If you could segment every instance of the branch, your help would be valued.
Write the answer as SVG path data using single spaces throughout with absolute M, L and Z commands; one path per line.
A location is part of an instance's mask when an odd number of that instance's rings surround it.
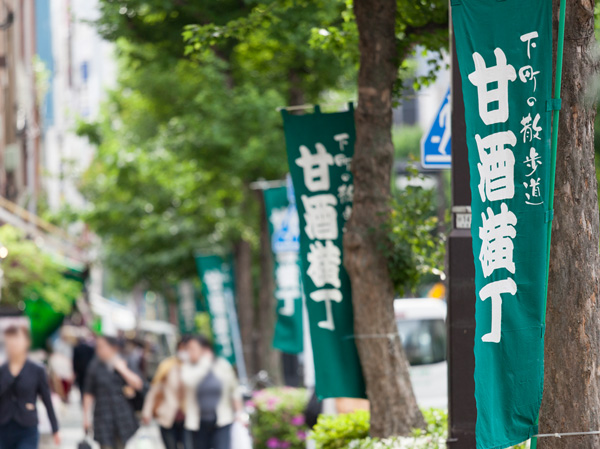
M 584 0 L 580 0 L 577 4 L 589 17 L 594 18 L 595 15 L 593 9 L 591 9 L 587 7 L 582 3 L 583 1 Z
M 424 25 L 418 26 L 407 26 L 404 31 L 405 36 L 411 36 L 430 35 L 440 31 L 444 31 L 448 29 L 448 21 L 442 23 L 434 22 L 428 22 Z M 399 46 L 400 54 L 400 60 L 402 61 L 406 59 L 411 51 L 413 50 L 414 46 L 420 43 L 417 39 L 413 41 L 406 42 L 406 45 L 402 46 L 402 45 Z
M 432 34 L 438 31 L 443 31 L 448 29 L 449 24 L 447 21 L 442 23 L 433 22 L 429 22 L 424 25 L 420 26 L 407 26 L 403 33 L 408 34 L 415 35 L 428 34 Z

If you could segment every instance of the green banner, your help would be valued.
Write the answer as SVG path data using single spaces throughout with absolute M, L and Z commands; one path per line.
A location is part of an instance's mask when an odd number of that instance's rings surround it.
M 300 354 L 303 350 L 303 333 L 301 277 L 299 246 L 299 224 L 297 211 L 293 194 L 293 189 L 288 195 L 288 188 L 283 187 L 271 188 L 264 191 L 265 204 L 269 227 L 274 264 L 275 294 L 277 301 L 277 317 L 273 341 L 273 347 L 283 352 L 291 354 Z
M 316 392 L 320 398 L 333 397 L 365 397 L 365 386 L 354 338 L 352 301 L 350 280 L 343 264 L 343 229 L 352 211 L 353 183 L 350 166 L 354 150 L 355 134 L 353 109 L 351 104 L 347 112 L 322 114 L 316 105 L 314 114 L 292 115 L 286 111 L 282 111 L 290 172 L 294 187 L 300 225 L 300 246 L 302 273 L 302 283 L 306 299 L 315 366 Z
M 46 349 L 47 345 L 47 339 L 57 330 L 58 330 L 64 321 L 65 315 L 57 312 L 43 299 L 26 300 L 25 314 L 27 315 L 31 323 L 32 349 Z
M 188 280 L 180 282 L 177 286 L 177 306 L 179 318 L 179 326 L 181 334 L 188 334 L 196 332 L 196 316 L 198 312 L 198 304 L 196 298 L 194 286 L 192 282 Z
M 196 255 L 196 262 L 200 278 L 202 282 L 202 292 L 208 304 L 208 309 L 211 319 L 211 326 L 213 334 L 215 350 L 218 355 L 226 359 L 232 364 L 236 362 L 234 335 L 237 330 L 232 328 L 237 325 L 237 320 L 231 318 L 235 316 L 234 285 L 231 263 L 216 255 Z
M 476 276 L 475 394 L 477 405 L 476 445 L 480 449 L 508 447 L 528 439 L 538 432 L 538 417 L 543 391 L 543 360 L 547 279 L 547 252 L 549 225 L 553 215 L 550 209 L 551 155 L 551 112 L 557 105 L 552 99 L 552 0 L 452 0 L 452 17 L 464 97 L 472 199 L 472 231 Z

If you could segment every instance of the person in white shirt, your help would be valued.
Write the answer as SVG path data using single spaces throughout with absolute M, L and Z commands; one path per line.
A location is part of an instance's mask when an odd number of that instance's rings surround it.
M 237 377 L 233 368 L 225 359 L 216 357 L 211 343 L 206 337 L 202 336 L 191 337 L 186 346 L 189 362 L 182 366 L 182 380 L 185 387 L 186 399 L 185 427 L 191 449 L 230 449 L 231 443 L 231 426 L 236 419 L 244 420 L 243 405 Z

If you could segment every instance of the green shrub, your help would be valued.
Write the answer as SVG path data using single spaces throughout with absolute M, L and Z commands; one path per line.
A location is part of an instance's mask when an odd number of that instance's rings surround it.
M 320 415 L 311 437 L 316 443 L 318 449 L 342 449 L 347 448 L 351 441 L 362 439 L 368 437 L 370 425 L 369 423 L 370 415 L 368 411 L 357 411 L 353 413 L 338 415 Z
M 310 438 L 315 440 L 317 449 L 446 449 L 448 415 L 445 410 L 437 409 L 424 409 L 423 413 L 426 423 L 426 429 L 415 429 L 412 437 L 399 437 L 384 439 L 372 438 L 368 437 L 370 412 L 362 411 L 339 416 L 324 415 L 320 417 Z M 513 449 L 525 449 L 529 447 L 526 443 L 513 447 Z
M 358 411 L 350 414 L 335 416 L 321 416 L 311 438 L 315 440 L 318 449 L 440 449 L 445 448 L 445 441 L 447 437 L 447 413 L 442 410 L 432 409 L 423 411 L 427 426 L 425 430 L 415 430 L 413 437 L 395 438 L 382 440 L 368 437 L 370 413 L 365 411 Z
M 252 398 L 247 404 L 251 411 L 251 430 L 254 441 L 254 449 L 306 449 L 306 437 L 308 430 L 306 426 L 303 413 L 308 399 L 306 390 L 284 387 L 282 388 L 271 388 L 258 391 L 254 393 Z

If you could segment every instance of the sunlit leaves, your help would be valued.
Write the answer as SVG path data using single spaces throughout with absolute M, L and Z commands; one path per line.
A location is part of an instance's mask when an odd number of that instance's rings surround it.
M 385 238 L 380 244 L 380 249 L 387 258 L 389 273 L 397 293 L 401 295 L 414 294 L 417 287 L 427 275 L 432 274 L 439 276 L 443 272 L 445 252 L 445 237 L 440 231 L 440 225 L 436 212 L 436 190 L 421 187 L 420 182 L 412 183 L 396 192 L 390 208 L 389 214 L 383 226 Z M 411 170 L 411 177 L 415 180 L 419 180 L 420 176 L 415 170 Z
M 35 241 L 28 239 L 22 231 L 9 225 L 0 226 L 0 244 L 8 250 L 6 257 L 0 261 L 0 268 L 3 272 L 1 285 L 2 303 L 14 306 L 23 305 L 25 300 L 32 300 L 43 299 L 58 313 L 66 314 L 70 312 L 73 303 L 81 293 L 82 287 L 81 283 L 65 277 L 64 272 L 68 269 L 53 259 L 49 252 L 45 252 Z

